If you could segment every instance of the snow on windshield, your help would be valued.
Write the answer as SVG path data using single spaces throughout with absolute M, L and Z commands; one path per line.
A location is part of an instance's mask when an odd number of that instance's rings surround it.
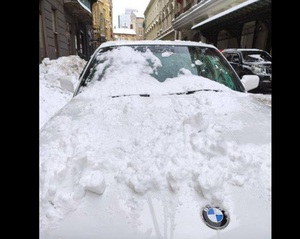
M 91 87 L 86 87 L 83 91 L 85 92 L 84 96 L 92 97 L 135 94 L 165 94 L 177 92 L 183 92 L 193 90 L 208 89 L 228 91 L 230 89 L 222 84 L 218 83 L 206 78 L 198 76 L 192 74 L 190 70 L 184 67 L 178 68 L 177 77 L 166 79 L 163 84 L 157 80 L 154 76 L 162 65 L 161 61 L 149 50 L 143 53 L 136 51 L 130 47 L 122 47 L 124 48 L 115 49 L 109 52 L 103 53 L 96 59 L 101 63 L 96 66 L 92 75 L 92 79 L 90 84 L 95 84 Z M 171 52 L 165 52 L 161 54 L 163 58 L 168 58 L 174 54 Z M 97 81 L 101 75 L 101 81 Z M 201 62 L 197 62 L 196 64 L 201 64 Z M 192 63 L 189 67 L 193 67 Z

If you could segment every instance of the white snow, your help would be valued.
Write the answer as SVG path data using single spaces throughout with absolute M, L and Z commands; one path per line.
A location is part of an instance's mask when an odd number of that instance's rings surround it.
M 106 190 L 114 185 L 113 180 L 122 188 L 127 188 L 136 194 L 144 195 L 148 192 L 166 189 L 175 192 L 183 191 L 200 195 L 206 201 L 219 202 L 230 210 L 233 206 L 227 187 L 231 185 L 242 187 L 252 186 L 259 182 L 263 184 L 270 200 L 271 194 L 271 148 L 270 135 L 265 135 L 260 144 L 249 143 L 254 129 L 247 129 L 250 137 L 242 141 L 235 141 L 247 120 L 252 121 L 259 112 L 260 108 L 271 107 L 271 96 L 267 95 L 233 92 L 225 86 L 212 81 L 194 76 L 185 71 L 174 80 L 168 80 L 162 84 L 147 74 L 150 70 L 145 61 L 150 58 L 159 65 L 155 58 L 147 53 L 142 57 L 128 58 L 129 52 L 115 54 L 116 64 L 111 67 L 101 82 L 94 82 L 95 86 L 86 89 L 74 99 L 74 105 L 65 108 L 73 117 L 63 114 L 58 117 L 53 116 L 71 100 L 73 94 L 59 87 L 59 76 L 72 75 L 77 79 L 86 62 L 77 56 L 62 57 L 56 60 L 45 59 L 40 65 L 40 136 L 47 144 L 41 144 L 40 181 L 40 219 L 41 233 L 52 230 L 60 220 L 76 210 L 79 204 L 88 199 L 86 192 L 92 192 L 98 195 L 105 195 Z M 200 94 L 172 96 L 163 94 L 187 90 L 191 82 L 200 87 L 212 87 L 223 90 L 222 95 L 207 91 Z M 137 96 L 112 98 L 106 96 L 125 94 L 152 93 L 155 97 L 141 97 Z M 245 122 L 232 117 L 239 112 L 251 115 Z M 135 61 L 137 67 L 121 68 L 127 61 Z M 133 200 L 129 206 L 138 213 L 139 204 Z M 56 127 L 55 134 L 51 136 L 48 130 L 51 125 Z M 229 132 L 233 132 L 230 141 L 223 139 Z M 252 103 L 246 102 L 245 97 L 252 97 Z M 86 203 L 86 207 L 93 211 L 93 205 Z M 93 214 L 91 221 L 102 216 Z M 115 172 L 112 179 L 108 172 Z M 45 124 L 52 118 L 51 123 Z M 231 96 L 236 93 L 236 98 Z

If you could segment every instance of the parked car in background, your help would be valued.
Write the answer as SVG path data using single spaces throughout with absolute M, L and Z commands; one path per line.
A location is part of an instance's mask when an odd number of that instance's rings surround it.
M 213 238 L 232 239 L 262 239 L 271 238 L 271 108 L 246 91 L 258 86 L 258 75 L 245 76 L 241 80 L 223 55 L 213 45 L 186 41 L 116 41 L 103 43 L 94 53 L 79 77 L 79 84 L 73 88 L 73 78 L 61 77 L 61 86 L 75 93 L 71 101 L 47 122 L 40 131 L 40 238 L 105 239 L 151 239 L 169 238 L 176 239 L 209 239 Z
M 264 93 L 265 92 L 271 92 L 272 88 L 272 59 L 271 55 L 267 52 L 263 50 L 259 49 L 239 48 L 232 48 L 228 49 L 222 49 L 222 53 L 231 64 L 241 79 L 245 75 L 253 74 L 259 76 L 260 80 L 258 87 L 250 92 Z

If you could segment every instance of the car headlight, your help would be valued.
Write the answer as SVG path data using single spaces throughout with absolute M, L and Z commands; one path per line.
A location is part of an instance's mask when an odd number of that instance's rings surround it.
M 267 72 L 266 73 L 266 68 L 261 66 L 251 66 L 251 69 L 254 74 L 266 74 Z

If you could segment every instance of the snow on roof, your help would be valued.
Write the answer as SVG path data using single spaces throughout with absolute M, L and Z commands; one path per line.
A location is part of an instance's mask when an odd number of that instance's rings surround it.
M 135 18 L 144 18 L 144 15 L 140 13 L 135 13 L 133 14 L 137 17 Z
M 114 29 L 113 32 L 115 34 L 125 34 L 136 35 L 136 33 L 134 29 L 122 28 L 116 28 L 118 29 Z
M 227 48 L 222 50 L 224 51 L 222 52 L 231 51 L 261 51 L 259 52 L 263 51 L 264 51 L 264 50 L 256 48 Z
M 128 40 L 123 40 L 119 41 L 108 41 L 103 43 L 99 48 L 112 46 L 127 45 L 173 45 L 192 46 L 202 46 L 216 48 L 214 45 L 205 43 L 192 41 L 172 40 L 136 40 L 132 41 Z

